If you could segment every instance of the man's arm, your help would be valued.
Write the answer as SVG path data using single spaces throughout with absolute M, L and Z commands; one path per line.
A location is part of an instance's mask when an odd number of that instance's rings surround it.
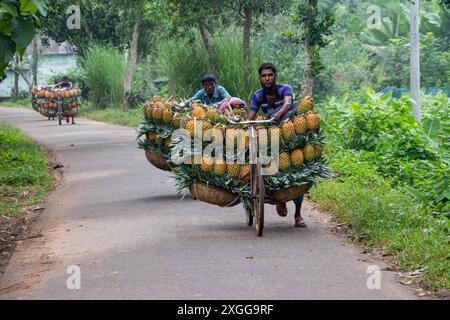
M 273 115 L 275 119 L 275 120 L 279 121 L 279 119 L 291 109 L 292 101 L 292 96 L 285 96 L 284 98 L 283 105 L 278 112 L 277 112 Z
M 201 96 L 202 90 L 200 90 L 196 92 L 193 97 L 190 98 L 186 100 L 179 104 L 182 107 L 187 106 L 185 105 L 189 106 L 192 101 L 197 100 L 201 100 Z

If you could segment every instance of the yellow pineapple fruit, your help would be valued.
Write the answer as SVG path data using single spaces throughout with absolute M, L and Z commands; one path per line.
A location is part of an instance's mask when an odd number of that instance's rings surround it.
M 201 168 L 202 172 L 208 173 L 212 171 L 213 171 L 214 166 L 214 162 L 213 158 L 212 158 L 208 156 L 203 156 L 201 162 Z
M 175 128 L 180 128 L 181 124 L 182 116 L 178 114 L 174 114 L 172 123 Z
M 313 98 L 309 96 L 302 97 L 297 107 L 297 112 L 300 114 L 302 114 L 312 110 L 314 105 Z
M 215 175 L 220 176 L 224 176 L 227 172 L 227 164 L 222 160 L 216 160 L 214 163 L 214 171 Z
M 292 139 L 294 137 L 295 133 L 295 129 L 294 124 L 290 121 L 284 121 L 281 128 L 284 140 L 288 141 Z
M 205 116 L 206 112 L 205 111 L 202 107 L 198 106 L 192 109 L 192 116 L 193 116 L 199 119 L 199 118 L 203 118 L 201 117 Z
M 314 131 L 319 128 L 320 124 L 320 118 L 317 113 L 313 112 L 308 112 L 306 115 L 306 121 L 307 129 L 310 131 Z
M 321 158 L 323 153 L 323 149 L 322 145 L 318 144 L 313 144 L 315 156 L 315 158 L 319 159 Z
M 314 159 L 315 155 L 315 150 L 313 146 L 314 145 L 309 144 L 305 146 L 302 151 L 303 151 L 304 160 L 308 162 Z
M 293 123 L 295 128 L 295 132 L 300 135 L 301 135 L 305 134 L 307 130 L 307 126 L 306 119 L 302 116 L 297 116 L 293 119 Z
M 206 111 L 205 118 L 208 120 L 212 123 L 216 123 L 220 118 L 220 114 L 218 110 L 214 108 L 210 108 Z
M 166 108 L 163 112 L 163 118 L 162 118 L 164 123 L 166 124 L 170 124 L 172 121 L 174 115 L 171 109 Z
M 239 175 L 239 179 L 248 180 L 249 180 L 250 176 L 250 165 L 248 164 L 243 164 L 241 167 L 241 169 Z
M 235 163 L 228 163 L 227 166 L 227 171 L 229 176 L 233 178 L 238 178 L 240 170 L 240 165 L 238 163 L 234 162 Z
M 289 153 L 285 152 L 283 152 L 279 154 L 279 168 L 280 170 L 284 170 L 288 169 L 291 165 L 290 161 L 290 157 Z
M 301 149 L 296 149 L 290 152 L 290 161 L 292 165 L 292 166 L 297 167 L 302 165 L 304 160 L 303 157 L 303 153 Z
M 155 141 L 157 134 L 156 132 L 148 131 L 146 134 L 147 139 L 153 141 Z
M 152 111 L 152 118 L 156 120 L 161 120 L 163 116 L 163 113 L 164 109 L 156 104 L 155 104 Z
M 195 130 L 195 123 L 193 119 L 191 119 L 187 121 L 186 125 L 186 129 L 190 134 L 191 138 L 194 138 Z

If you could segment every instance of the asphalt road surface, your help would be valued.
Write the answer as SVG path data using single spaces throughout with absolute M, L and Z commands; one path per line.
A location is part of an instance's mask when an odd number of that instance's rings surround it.
M 20 242 L 0 282 L 0 299 L 267 299 L 416 299 L 413 290 L 399 283 L 400 278 L 393 272 L 383 270 L 386 266 L 378 259 L 361 253 L 361 249 L 353 246 L 327 230 L 327 216 L 313 210 L 309 203 L 304 206 L 303 213 L 308 229 L 293 228 L 293 204 L 289 204 L 289 214 L 284 219 L 278 216 L 273 206 L 266 205 L 266 220 L 263 238 L 256 237 L 254 228 L 246 225 L 242 207 L 222 208 L 193 200 L 188 193 L 182 201 L 176 197 L 175 185 L 170 173 L 158 170 L 147 162 L 143 151 L 137 148 L 135 131 L 131 128 L 78 119 L 76 125 L 59 125 L 30 110 L 11 108 L 0 108 L 0 119 L 21 129 L 36 141 L 54 152 L 58 161 L 64 166 L 62 181 L 43 203 L 44 210 L 32 225 L 31 234 L 40 235 Z M 378 290 L 376 275 L 369 266 L 378 266 L 381 270 Z

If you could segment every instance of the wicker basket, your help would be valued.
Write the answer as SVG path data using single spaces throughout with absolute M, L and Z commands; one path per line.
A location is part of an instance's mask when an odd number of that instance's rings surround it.
M 145 152 L 147 160 L 153 165 L 158 168 L 165 171 L 170 171 L 173 166 L 172 163 L 168 162 L 166 158 L 165 157 L 161 155 L 146 149 Z
M 64 117 L 68 117 L 75 116 L 78 112 L 79 111 L 78 107 L 71 109 L 63 112 L 62 114 Z
M 306 193 L 311 187 L 313 183 L 309 183 L 304 185 L 298 186 L 293 186 L 277 191 L 272 194 L 272 198 L 277 202 L 281 202 L 282 203 L 294 200 L 295 199 L 299 196 Z
M 236 195 L 223 189 L 209 185 L 205 183 L 197 181 L 194 181 L 189 187 L 191 194 L 196 198 L 202 201 L 222 207 L 231 207 L 236 205 L 240 203 L 240 198 Z
M 46 117 L 55 117 L 56 115 L 56 110 L 54 109 L 50 109 L 49 111 L 49 108 L 41 108 L 40 111 L 41 114 Z

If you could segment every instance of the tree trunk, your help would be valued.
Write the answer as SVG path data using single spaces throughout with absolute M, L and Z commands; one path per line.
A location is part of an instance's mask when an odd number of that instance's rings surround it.
M 207 52 L 209 64 L 209 68 L 208 72 L 214 74 L 217 80 L 219 80 L 220 75 L 219 74 L 219 68 L 216 53 L 212 44 L 209 32 L 206 27 L 202 24 L 199 24 L 199 28 L 204 46 Z
M 410 17 L 410 77 L 411 97 L 414 101 L 413 112 L 415 119 L 419 122 L 421 121 L 420 106 L 420 67 L 419 44 L 419 39 L 420 5 L 419 0 L 412 0 L 410 6 L 411 10 Z
M 252 10 L 251 7 L 245 7 L 244 12 L 245 21 L 244 19 L 243 38 L 243 56 L 245 75 L 244 73 L 245 84 L 245 88 L 246 92 L 250 94 L 251 89 L 251 81 L 252 77 L 251 72 L 251 46 L 250 42 L 251 38 L 252 14 Z
M 33 39 L 32 46 L 32 86 L 37 86 L 37 82 L 38 64 L 38 50 L 37 45 L 38 47 L 38 40 L 36 35 Z
M 305 39 L 304 46 L 304 68 L 302 81 L 301 86 L 301 97 L 308 96 L 312 96 L 313 94 L 314 77 L 312 71 L 313 48 L 310 43 L 309 39 Z M 308 8 L 311 9 L 317 6 L 317 0 L 308 0 Z M 310 30 L 312 26 L 308 23 L 305 25 L 306 29 Z
M 127 72 L 124 78 L 124 100 L 123 105 L 125 110 L 128 110 L 130 107 L 130 103 L 128 98 L 131 92 L 131 88 L 132 80 L 134 73 L 136 69 L 137 55 L 138 47 L 138 43 L 140 31 L 140 23 L 141 22 L 137 21 L 134 26 L 130 51 L 130 59 Z
M 14 69 L 14 97 L 13 95 L 14 100 L 17 100 L 19 95 L 19 72 L 18 68 L 20 61 L 20 57 L 18 53 L 16 53 L 14 59 L 15 68 Z
M 304 68 L 302 81 L 301 88 L 301 97 L 308 96 L 312 96 L 313 92 L 314 78 L 312 74 L 312 49 L 308 41 L 305 41 L 304 46 Z

